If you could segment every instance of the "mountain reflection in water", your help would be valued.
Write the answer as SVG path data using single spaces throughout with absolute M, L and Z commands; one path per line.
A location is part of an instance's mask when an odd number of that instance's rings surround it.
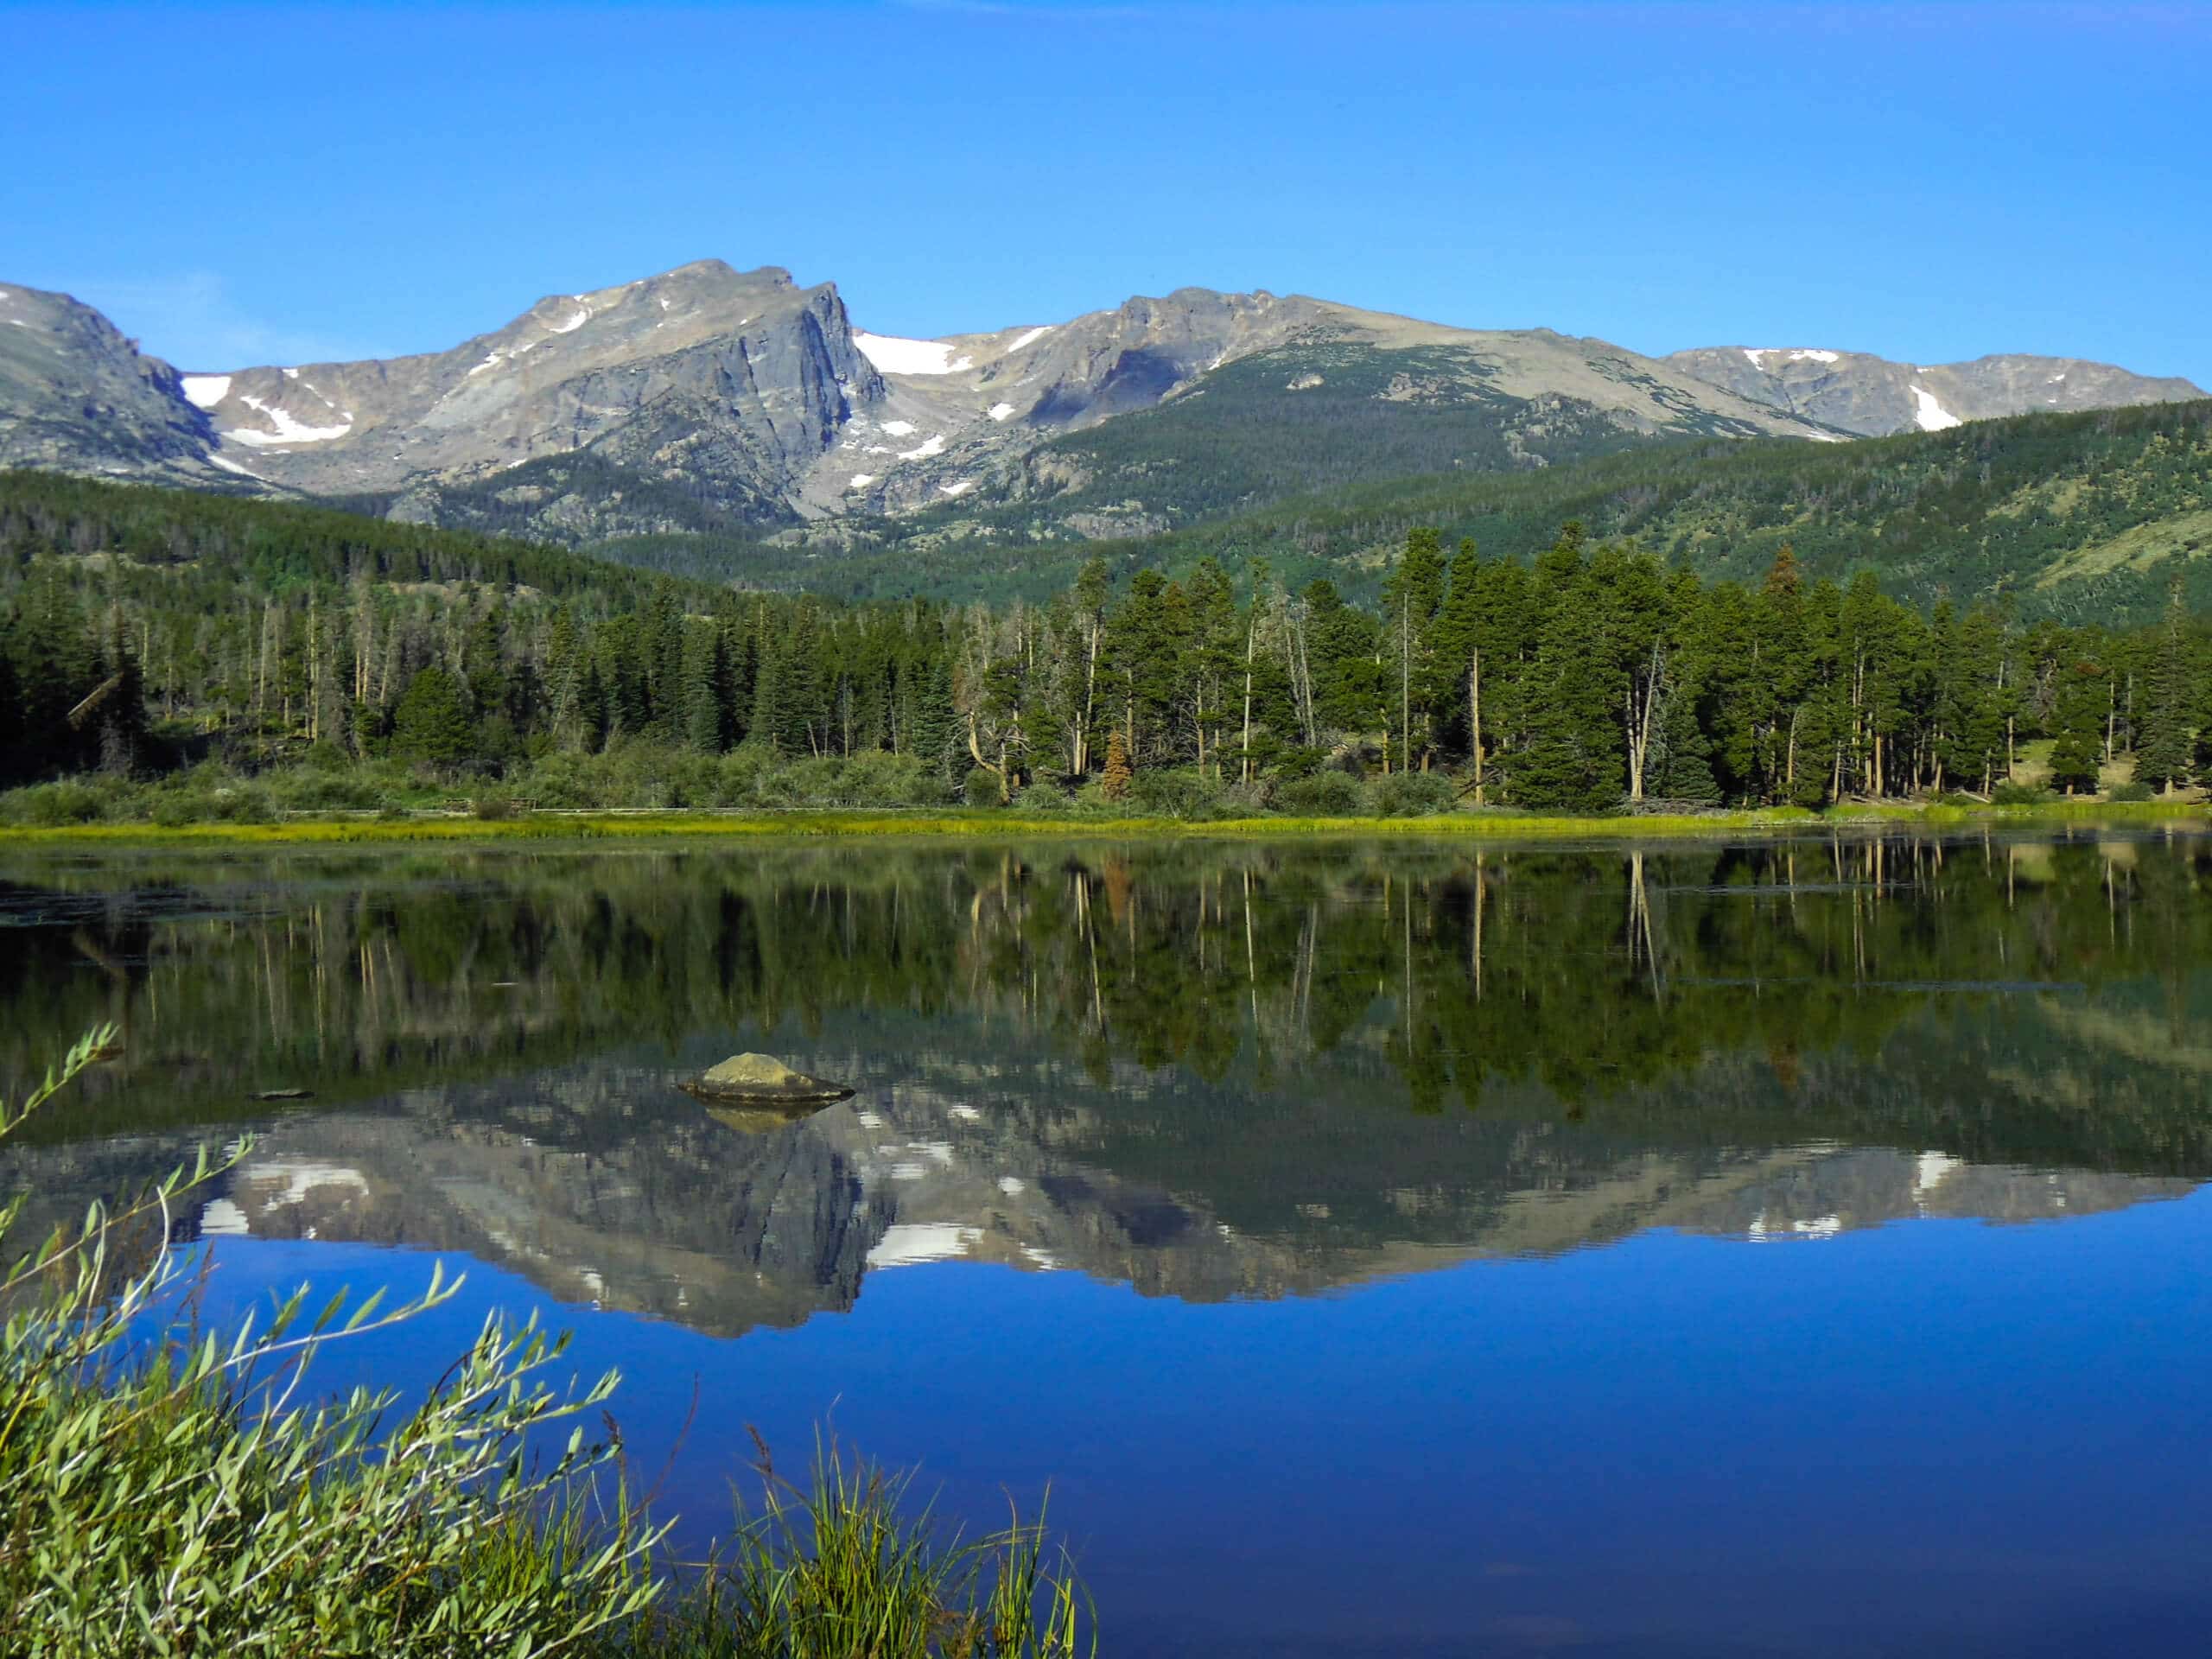
M 34 1224 L 166 1170 L 197 1143 L 253 1129 L 257 1147 L 188 1220 L 187 1232 L 423 1246 L 503 1265 L 563 1300 L 641 1312 L 727 1336 L 853 1306 L 870 1272 L 952 1259 L 1081 1272 L 1190 1301 L 1284 1297 L 1484 1256 L 1553 1254 L 1660 1227 L 1769 1241 L 1815 1238 L 1923 1215 L 2036 1220 L 2179 1196 L 2212 1169 L 2212 844 L 2196 835 L 2102 832 L 2028 842 L 1907 836 L 1586 851 L 1347 842 L 361 853 L 15 858 L 0 870 L 0 1089 L 13 1097 L 73 1034 L 104 1019 L 123 1027 L 123 1055 L 0 1160 L 0 1185 L 32 1190 Z M 735 1124 L 678 1091 L 677 1083 L 747 1047 L 856 1087 L 855 1098 L 785 1125 Z M 313 1091 L 296 1109 L 251 1103 L 276 1088 Z

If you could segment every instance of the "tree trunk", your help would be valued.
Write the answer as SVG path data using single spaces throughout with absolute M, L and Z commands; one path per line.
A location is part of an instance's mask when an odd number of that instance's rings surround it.
M 1249 621 L 1243 705 L 1242 735 L 1242 753 L 1240 765 L 1240 781 L 1249 785 L 1253 775 L 1250 753 L 1251 718 L 1254 683 L 1254 668 L 1258 615 L 1258 607 L 1255 600 L 1252 616 Z
M 1481 652 L 1478 644 L 1471 649 L 1469 682 L 1471 745 L 1475 802 L 1479 805 L 1484 804 L 1484 745 L 1480 721 L 1481 698 Z

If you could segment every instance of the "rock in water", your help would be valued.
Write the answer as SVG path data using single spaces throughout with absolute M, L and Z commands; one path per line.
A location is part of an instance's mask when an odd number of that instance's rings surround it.
M 755 1052 L 732 1057 L 711 1068 L 690 1087 L 692 1092 L 721 1100 L 785 1105 L 823 1104 L 849 1097 L 855 1091 L 849 1087 L 800 1073 L 772 1057 Z

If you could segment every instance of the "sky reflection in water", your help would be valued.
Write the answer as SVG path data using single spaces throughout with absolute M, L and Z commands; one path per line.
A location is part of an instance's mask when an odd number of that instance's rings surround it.
M 949 1506 L 982 1522 L 1049 1482 L 1122 1652 L 2186 1652 L 2212 1607 L 2202 1353 L 2212 1331 L 2212 864 L 2200 839 L 2105 835 L 2055 845 L 1917 842 L 1578 853 L 1356 847 L 869 849 L 825 853 L 19 861 L 0 872 L 6 1081 L 94 1018 L 127 1019 L 130 1057 L 0 1170 L 57 1212 L 247 1124 L 264 1140 L 193 1224 L 218 1247 L 218 1310 L 276 1283 L 420 1280 L 434 1251 L 475 1259 L 463 1304 L 330 1366 L 404 1382 L 442 1363 L 493 1303 L 576 1327 L 579 1369 L 621 1366 L 624 1433 L 646 1468 L 691 1424 L 664 1496 L 704 1527 L 721 1522 L 754 1423 L 795 1463 L 817 1422 L 944 1485 Z M 671 1082 L 745 1046 L 861 1084 L 854 1101 L 767 1134 L 718 1122 Z M 278 1116 L 245 1095 L 311 1087 L 311 1106 Z

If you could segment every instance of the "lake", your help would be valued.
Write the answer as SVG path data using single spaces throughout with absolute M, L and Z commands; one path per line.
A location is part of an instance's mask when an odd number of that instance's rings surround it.
M 944 1513 L 985 1528 L 1043 1495 L 1100 1605 L 1108 1655 L 1993 1655 L 2202 1651 L 2212 1589 L 2212 836 L 2171 827 L 1586 847 L 1365 842 L 931 844 L 0 853 L 0 1090 L 12 1100 L 85 1028 L 115 1020 L 122 1051 L 0 1152 L 0 1192 L 27 1190 L 40 1228 L 250 1129 L 251 1153 L 176 1221 L 175 1242 L 210 1248 L 209 1312 L 226 1318 L 298 1281 L 420 1290 L 438 1260 L 469 1273 L 462 1296 L 419 1323 L 327 1355 L 320 1376 L 423 1387 L 498 1305 L 575 1331 L 577 1370 L 622 1370 L 615 1409 L 633 1462 L 698 1538 L 726 1524 L 758 1430 L 787 1467 L 805 1462 L 818 1426 L 885 1461 L 916 1466 Z M 853 1086 L 853 1098 L 791 1123 L 711 1110 L 676 1085 L 750 1049 Z

